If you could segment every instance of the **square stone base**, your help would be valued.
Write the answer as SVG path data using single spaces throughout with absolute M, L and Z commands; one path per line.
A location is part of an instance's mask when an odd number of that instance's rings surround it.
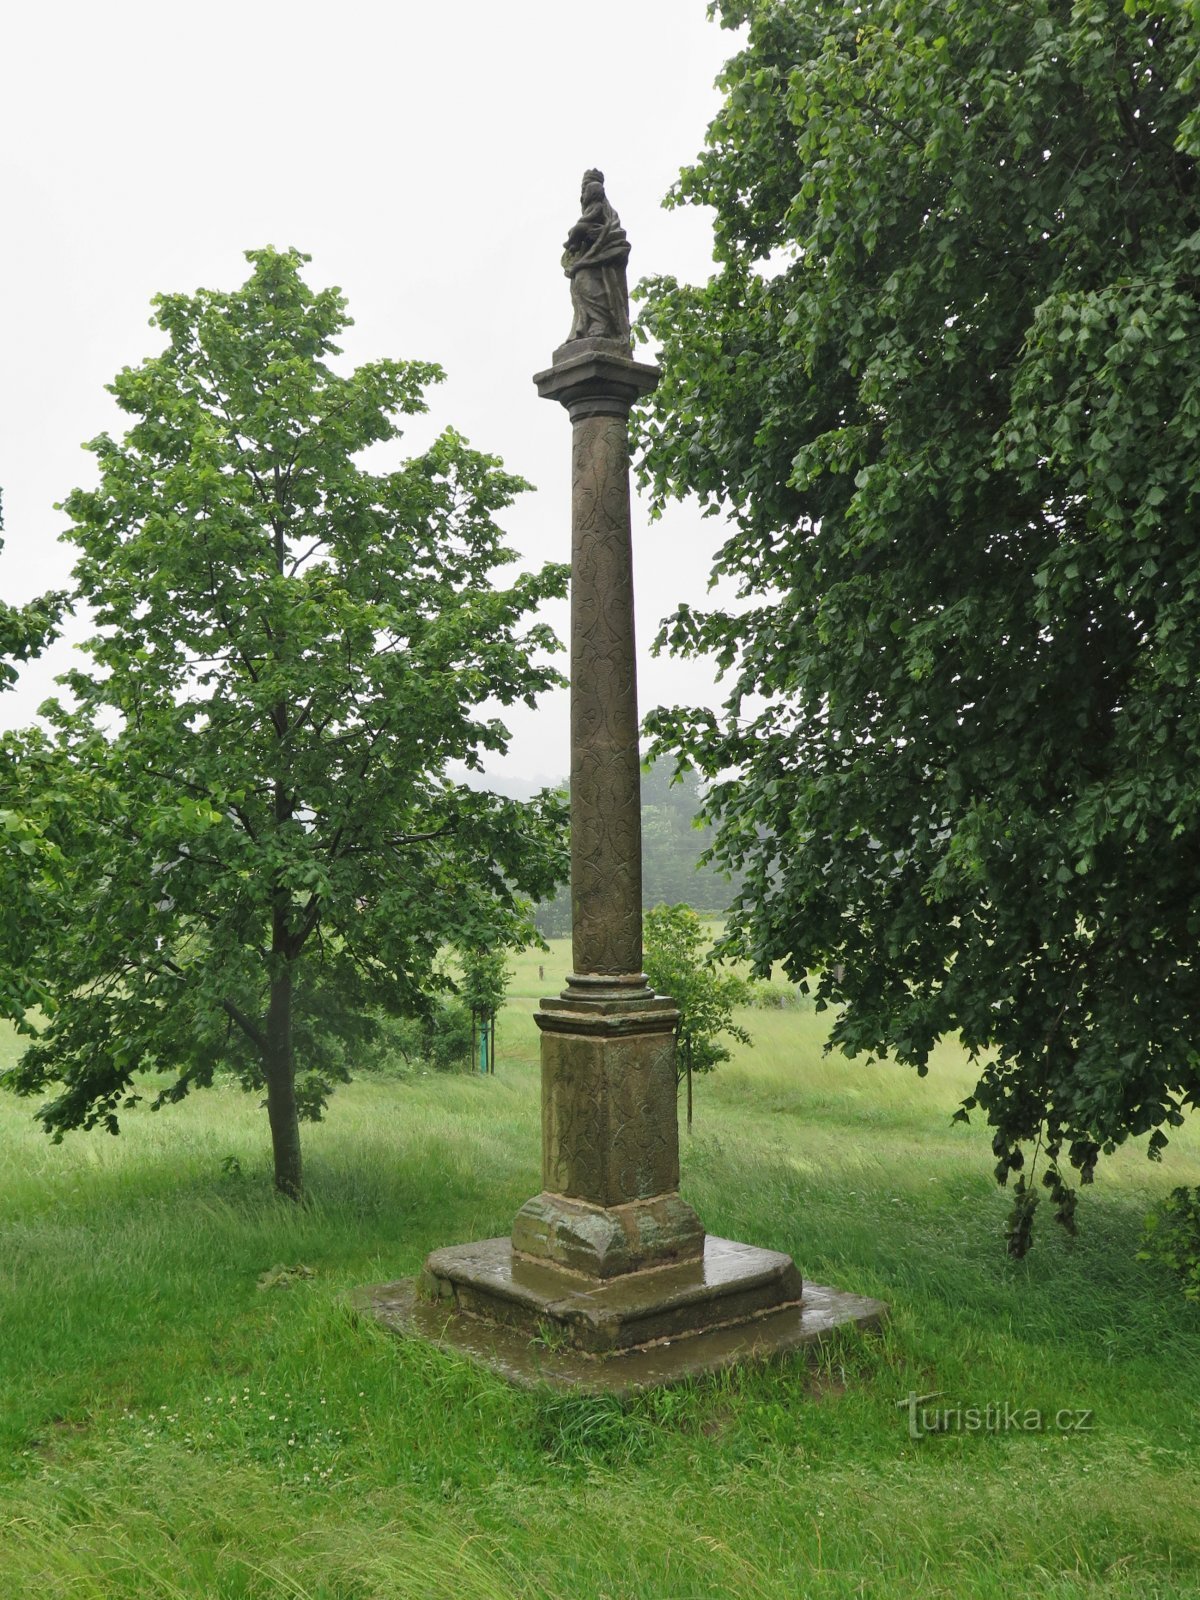
M 548 1326 L 553 1327 L 560 1342 L 596 1356 L 670 1337 L 682 1337 L 719 1324 L 739 1321 L 801 1301 L 802 1280 L 788 1255 L 709 1236 L 698 1259 L 599 1280 L 517 1253 L 507 1238 L 436 1250 L 427 1260 L 420 1280 L 424 1293 L 457 1311 L 510 1325 L 535 1338 Z
M 802 1282 L 788 1255 L 709 1237 L 702 1261 L 657 1268 L 602 1282 L 515 1255 L 507 1238 L 433 1251 L 421 1277 L 361 1290 L 355 1298 L 359 1309 L 396 1333 L 425 1338 L 472 1358 L 516 1384 L 619 1394 L 677 1382 L 745 1362 L 767 1360 L 818 1341 L 839 1326 L 875 1327 L 887 1317 L 884 1303 Z

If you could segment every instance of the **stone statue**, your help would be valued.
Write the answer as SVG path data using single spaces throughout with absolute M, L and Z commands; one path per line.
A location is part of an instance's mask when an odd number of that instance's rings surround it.
M 630 246 L 618 216 L 605 196 L 603 172 L 591 168 L 583 176 L 581 195 L 581 216 L 571 230 L 564 245 L 563 268 L 570 281 L 574 316 L 567 341 L 595 337 L 619 340 L 628 345 L 630 337 L 626 267 Z

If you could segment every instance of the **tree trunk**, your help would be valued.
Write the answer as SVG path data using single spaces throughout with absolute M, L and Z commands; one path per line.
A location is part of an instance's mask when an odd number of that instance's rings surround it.
M 269 1123 L 272 1137 L 275 1188 L 277 1192 L 298 1203 L 304 1200 L 299 1122 L 295 1090 L 295 1066 L 292 1031 L 293 1008 L 292 959 L 297 956 L 307 934 L 294 943 L 291 926 L 291 893 L 275 878 L 272 885 L 272 921 L 270 997 L 267 1016 L 264 1059 Z M 272 706 L 271 717 L 278 745 L 281 766 L 273 781 L 273 807 L 276 830 L 281 830 L 293 816 L 293 800 L 286 783 L 287 759 L 283 749 L 289 732 L 289 703 L 283 696 Z M 286 544 L 284 517 L 273 521 L 276 572 L 282 578 L 285 572 Z M 286 665 L 289 656 L 286 632 L 281 628 L 275 639 L 276 663 Z M 280 480 L 276 471 L 276 495 Z
M 273 1147 L 275 1189 L 282 1195 L 296 1202 L 303 1200 L 303 1185 L 299 1122 L 295 1092 L 295 1068 L 292 1039 L 292 983 L 290 967 L 285 964 L 272 982 L 267 1020 L 264 1065 L 267 1088 L 267 1107 Z
M 687 1112 L 686 1121 L 687 1132 L 691 1136 L 693 1119 L 693 1079 L 691 1055 L 689 1050 L 685 1049 L 686 1087 Z

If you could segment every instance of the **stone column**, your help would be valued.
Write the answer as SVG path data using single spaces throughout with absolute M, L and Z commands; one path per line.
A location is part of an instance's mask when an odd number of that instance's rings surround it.
M 593 409 L 606 400 L 578 400 L 572 410 L 571 770 L 573 963 L 575 984 L 633 982 L 642 978 L 640 767 L 637 714 L 627 432 L 628 403 L 609 401 L 614 409 Z
M 561 996 L 544 1000 L 535 1019 L 541 1031 L 543 1147 L 543 1191 L 518 1212 L 512 1235 L 513 1250 L 599 1279 L 697 1257 L 704 1251 L 704 1231 L 694 1211 L 680 1199 L 674 1036 L 677 1013 L 670 1000 L 652 995 L 642 971 L 640 788 L 629 490 L 628 413 L 636 397 L 655 387 L 659 369 L 633 361 L 627 340 L 582 336 L 560 347 L 550 368 L 534 376 L 540 396 L 563 403 L 572 422 L 571 768 L 573 967 Z
M 834 1290 L 808 1287 L 787 1254 L 709 1236 L 679 1194 L 674 1002 L 651 992 L 641 971 L 640 777 L 635 669 L 627 422 L 631 404 L 658 383 L 658 369 L 631 358 L 626 283 L 627 238 L 595 169 L 584 174 L 580 219 L 567 236 L 562 265 L 572 284 L 571 334 L 535 382 L 541 395 L 566 407 L 573 427 L 571 730 L 573 969 L 560 996 L 543 1000 L 535 1019 L 541 1031 L 543 1190 L 518 1211 L 510 1236 L 434 1250 L 419 1277 L 362 1291 L 360 1301 L 383 1325 L 461 1350 L 511 1381 L 623 1393 L 798 1348 L 843 1323 L 872 1327 L 887 1314 L 884 1304 Z

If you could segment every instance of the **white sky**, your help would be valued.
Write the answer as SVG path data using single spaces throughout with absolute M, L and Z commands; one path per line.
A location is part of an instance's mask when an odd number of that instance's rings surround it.
M 656 271 L 700 281 L 712 270 L 708 219 L 692 208 L 666 213 L 659 203 L 680 168 L 698 153 L 719 100 L 712 81 L 737 40 L 706 19 L 705 0 L 433 0 L 343 0 L 338 7 L 312 0 L 107 0 L 107 4 L 39 2 L 0 9 L 0 175 L 5 244 L 0 252 L 0 487 L 5 505 L 0 594 L 14 604 L 67 580 L 73 557 L 54 503 L 95 474 L 81 442 L 124 421 L 103 385 L 157 347 L 147 321 L 154 292 L 236 286 L 249 273 L 241 251 L 268 243 L 310 252 L 309 282 L 341 286 L 355 322 L 345 342 L 347 360 L 420 357 L 441 362 L 449 380 L 430 392 L 431 416 L 406 435 L 414 450 L 448 422 L 538 486 L 504 520 L 527 565 L 569 557 L 569 420 L 560 406 L 537 399 L 531 380 L 570 326 L 569 288 L 558 263 L 585 167 L 599 166 L 632 243 L 630 281 Z M 714 698 L 712 679 L 695 665 L 649 658 L 656 623 L 683 598 L 702 602 L 719 523 L 682 506 L 654 526 L 634 507 L 641 705 Z M 562 693 L 535 713 L 512 710 L 513 750 L 496 772 L 554 778 L 567 770 L 567 703 Z M 29 722 L 70 654 L 62 643 L 0 700 L 0 725 Z M 565 638 L 565 607 L 551 617 Z

